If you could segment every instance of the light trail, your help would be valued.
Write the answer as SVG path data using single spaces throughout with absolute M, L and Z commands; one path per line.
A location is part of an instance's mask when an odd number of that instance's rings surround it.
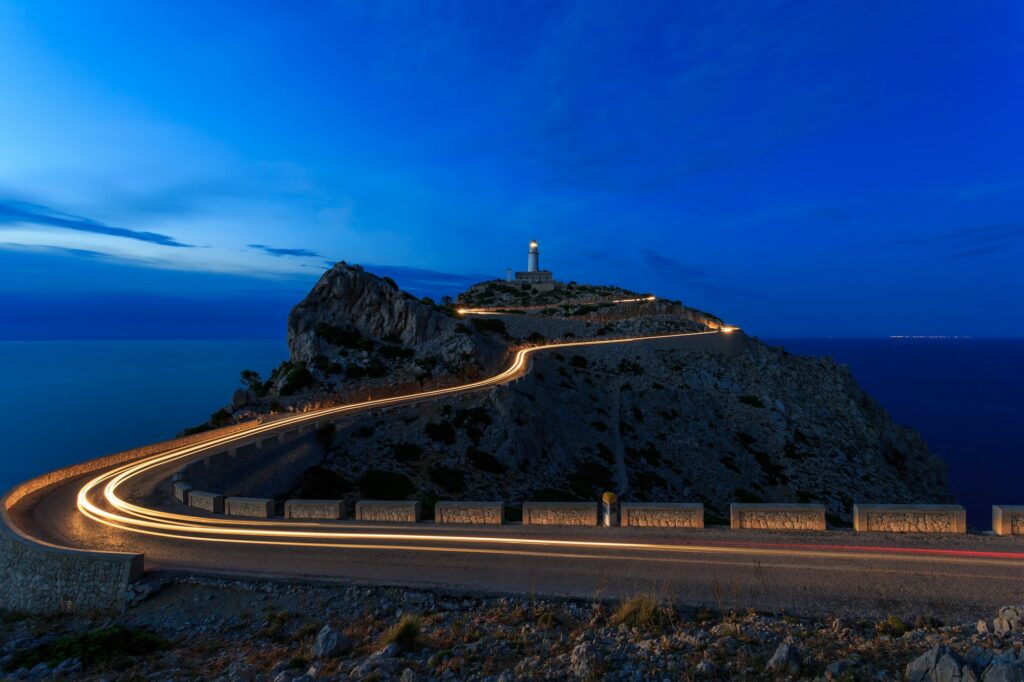
M 926 548 L 780 543 L 710 543 L 676 544 L 599 540 L 570 540 L 493 535 L 426 532 L 370 532 L 368 526 L 346 531 L 343 524 L 206 517 L 168 512 L 132 504 L 117 494 L 120 487 L 147 472 L 234 444 L 326 418 L 374 408 L 419 402 L 445 396 L 480 390 L 510 382 L 528 373 L 532 354 L 545 350 L 662 340 L 714 334 L 725 330 L 556 343 L 518 349 L 509 367 L 494 376 L 467 384 L 363 401 L 288 416 L 275 421 L 153 455 L 114 468 L 88 481 L 77 493 L 77 508 L 84 516 L 99 523 L 131 533 L 189 541 L 255 545 L 403 551 L 421 551 L 587 558 L 614 558 L 640 560 L 669 560 L 681 554 L 697 555 L 802 557 L 810 559 L 869 559 L 882 555 L 899 562 L 937 562 L 953 564 L 982 564 L 1024 561 L 1024 553 Z M 97 498 L 113 510 L 104 509 L 92 499 Z M 626 553 L 620 556 L 600 552 Z

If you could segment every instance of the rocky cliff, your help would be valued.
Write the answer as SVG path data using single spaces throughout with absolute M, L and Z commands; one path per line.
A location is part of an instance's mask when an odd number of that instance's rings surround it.
M 824 502 L 834 523 L 847 522 L 853 502 L 950 502 L 943 462 L 930 453 L 918 434 L 894 424 L 884 410 L 858 387 L 848 368 L 827 359 L 794 356 L 738 333 L 706 336 L 708 341 L 676 347 L 642 343 L 538 354 L 531 374 L 516 384 L 479 393 L 357 416 L 339 427 L 321 464 L 307 471 L 303 484 L 280 495 L 331 497 L 421 498 L 429 505 L 438 499 L 594 499 L 604 490 L 615 490 L 628 500 L 704 501 L 711 522 L 725 519 L 732 501 Z M 368 385 L 399 387 L 424 380 L 454 382 L 497 369 L 517 343 L 702 330 L 718 327 L 718 319 L 669 301 L 575 302 L 476 318 L 414 298 L 357 267 L 339 264 L 327 272 L 289 317 L 290 365 L 272 379 L 270 395 L 299 404 L 335 395 L 339 400 Z M 297 390 L 291 383 L 296 367 L 310 376 Z

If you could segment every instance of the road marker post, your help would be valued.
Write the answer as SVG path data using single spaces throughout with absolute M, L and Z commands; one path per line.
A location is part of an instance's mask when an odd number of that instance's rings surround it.
M 607 491 L 602 494 L 601 517 L 603 526 L 610 527 L 619 525 L 619 505 L 617 495 L 611 491 Z

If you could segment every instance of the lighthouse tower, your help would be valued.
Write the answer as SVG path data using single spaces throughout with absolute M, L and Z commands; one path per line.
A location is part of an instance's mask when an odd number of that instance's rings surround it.
M 544 291 L 553 289 L 556 285 L 551 272 L 547 270 L 541 270 L 539 266 L 539 246 L 537 240 L 533 240 L 529 242 L 528 261 L 528 266 L 526 272 L 515 272 L 515 281 L 522 283 L 527 283 L 537 289 Z

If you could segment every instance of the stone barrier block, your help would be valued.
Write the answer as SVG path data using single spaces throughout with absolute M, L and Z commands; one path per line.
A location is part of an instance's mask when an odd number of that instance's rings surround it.
M 778 503 L 731 503 L 730 508 L 730 526 L 734 529 L 787 530 L 811 530 L 822 531 L 826 530 L 825 506 L 818 504 Z
M 855 531 L 862 532 L 958 533 L 966 533 L 966 513 L 963 507 L 958 505 L 924 504 L 855 504 L 853 508 L 854 524 Z
M 260 449 L 276 446 L 279 442 L 279 437 L 275 435 L 265 438 L 261 440 L 259 445 Z
M 522 525 L 558 525 L 581 526 L 596 526 L 598 522 L 599 511 L 597 502 L 525 502 L 522 507 Z
M 178 502 L 187 505 L 189 502 L 189 494 L 192 489 L 191 485 L 180 480 L 173 483 L 173 493 Z
M 360 500 L 355 503 L 355 517 L 357 521 L 396 522 L 414 523 L 419 521 L 422 504 L 418 501 L 408 501 L 404 500 L 394 501 L 370 500 Z
M 1024 506 L 993 505 L 993 530 L 996 535 L 1024 535 Z
M 253 518 L 270 518 L 274 516 L 274 503 L 272 499 L 244 497 L 232 496 L 224 499 L 224 510 L 226 515 Z
M 305 519 L 336 520 L 344 518 L 344 502 L 340 500 L 314 500 L 298 499 L 296 500 L 287 500 L 284 505 L 284 516 L 288 519 Z
M 691 528 L 700 529 L 704 528 L 704 506 L 700 503 L 621 503 L 620 508 L 621 526 L 669 528 Z
M 291 440 L 298 437 L 300 434 L 300 429 L 296 428 L 285 432 L 282 437 L 285 440 Z
M 503 502 L 469 501 L 442 501 L 435 504 L 435 523 L 458 524 L 503 524 L 505 519 Z
M 250 444 L 241 445 L 234 449 L 234 456 L 243 456 L 253 454 L 256 450 L 258 446 L 254 443 L 248 443 Z
M 220 494 L 210 492 L 191 490 L 189 494 L 188 506 L 213 513 L 220 514 L 224 512 L 224 497 Z

